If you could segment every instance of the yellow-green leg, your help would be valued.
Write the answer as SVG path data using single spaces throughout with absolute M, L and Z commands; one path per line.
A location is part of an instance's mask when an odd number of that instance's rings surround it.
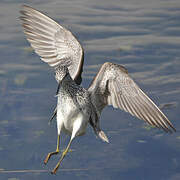
M 71 139 L 67 147 L 63 152 L 60 159 L 57 164 L 55 168 L 51 171 L 51 174 L 56 174 L 57 171 L 62 161 L 66 155 L 70 147 L 72 140 L 73 139 Z
M 55 152 L 52 152 L 48 153 L 48 154 L 45 160 L 44 159 L 44 164 L 48 164 L 47 163 L 51 156 L 59 153 L 59 149 L 60 139 L 60 135 L 58 135 L 57 140 L 57 147 Z

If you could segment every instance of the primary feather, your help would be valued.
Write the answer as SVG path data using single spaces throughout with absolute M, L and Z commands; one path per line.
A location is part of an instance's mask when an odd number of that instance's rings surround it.
M 175 129 L 171 123 L 168 119 L 162 112 L 153 102 L 138 86 L 132 79 L 128 74 L 128 71 L 123 66 L 115 64 L 109 62 L 105 62 L 101 67 L 88 89 L 91 95 L 91 99 L 98 112 L 100 113 L 106 105 L 111 105 L 115 108 L 119 108 L 129 113 L 134 116 L 145 121 L 151 125 L 155 126 L 169 132 L 175 131 Z

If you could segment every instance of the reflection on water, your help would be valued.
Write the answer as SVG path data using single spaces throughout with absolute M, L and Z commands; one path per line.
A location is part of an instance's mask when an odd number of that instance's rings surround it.
M 140 180 L 165 179 L 176 180 L 180 178 L 179 170 L 180 144 L 180 137 L 179 132 L 169 135 L 147 125 L 124 112 L 110 108 L 106 108 L 101 117 L 101 123 L 110 140 L 110 144 L 106 144 L 95 138 L 93 131 L 89 128 L 86 136 L 75 139 L 72 145 L 73 150 L 64 160 L 62 169 L 58 172 L 57 176 L 51 176 L 47 171 L 56 164 L 59 156 L 53 158 L 45 168 L 43 161 L 48 152 L 55 149 L 56 143 L 56 123 L 48 127 L 48 121 L 56 102 L 55 94 L 56 84 L 53 75 L 53 70 L 39 60 L 26 41 L 18 20 L 20 5 L 27 1 L 0 1 L 0 13 L 1 17 L 0 30 L 0 51 L 1 55 L 0 68 L 0 140 L 0 179 L 18 180 L 25 179 L 69 179 L 135 179 Z M 39 0 L 35 1 L 28 1 L 31 6 L 45 12 L 73 32 L 81 42 L 85 50 L 85 65 L 83 75 L 83 86 L 87 87 L 101 65 L 106 61 L 112 61 L 126 66 L 134 79 L 158 105 L 177 104 L 171 108 L 164 108 L 164 112 L 174 124 L 177 130 L 180 128 L 179 118 L 180 68 L 180 4 L 179 0 L 166 1 L 156 0 L 149 1 L 139 0 L 117 0 L 85 1 L 81 0 L 71 1 L 46 0 L 46 1 Z M 64 135 L 61 142 L 62 149 L 67 144 L 68 138 Z M 2 170 L 11 171 L 6 173 Z M 27 170 L 37 170 L 32 172 Z

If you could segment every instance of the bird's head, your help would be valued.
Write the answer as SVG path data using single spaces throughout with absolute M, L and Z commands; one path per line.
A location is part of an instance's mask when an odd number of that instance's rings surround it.
M 55 70 L 55 77 L 58 83 L 59 83 L 69 74 L 69 70 L 68 70 L 67 66 L 60 66 L 60 65 L 56 67 Z

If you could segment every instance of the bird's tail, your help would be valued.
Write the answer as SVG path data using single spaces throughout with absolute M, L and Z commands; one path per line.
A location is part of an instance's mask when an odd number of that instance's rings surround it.
M 92 113 L 90 117 L 89 122 L 92 127 L 93 128 L 96 135 L 103 141 L 109 143 L 109 141 L 105 133 L 101 130 L 100 126 L 99 119 L 97 112 L 94 106 L 92 104 Z
M 99 137 L 101 139 L 105 142 L 109 143 L 109 140 L 106 135 L 101 129 L 97 134 Z

